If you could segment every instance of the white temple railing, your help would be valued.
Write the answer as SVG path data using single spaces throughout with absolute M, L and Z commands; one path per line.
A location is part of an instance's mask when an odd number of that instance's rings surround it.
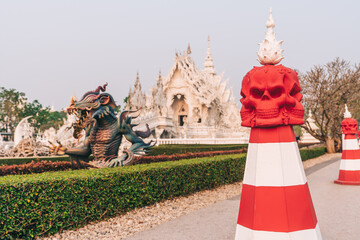
M 247 144 L 248 142 L 248 138 L 193 138 L 185 139 L 181 138 L 181 139 L 174 138 L 172 139 L 152 139 L 153 141 L 157 141 L 156 145 L 167 144 Z

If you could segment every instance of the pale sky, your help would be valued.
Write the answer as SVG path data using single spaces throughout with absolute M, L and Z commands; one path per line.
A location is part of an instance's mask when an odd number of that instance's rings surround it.
M 208 1 L 186 0 L 179 1 L 167 0 L 140 1 L 90 0 L 42 0 L 23 1 L 11 0 L 0 0 L 0 87 L 14 88 L 25 93 L 32 102 L 35 98 L 46 106 L 54 105 L 56 110 L 69 106 L 71 96 L 75 94 L 79 98 L 86 92 L 108 82 L 108 91 L 120 105 L 133 84 L 138 70 L 143 89 L 148 93 L 151 86 L 155 85 L 159 69 L 165 76 L 173 65 L 176 51 L 185 51 L 189 42 L 192 50 L 192 56 L 198 68 L 203 68 L 207 45 L 207 36 L 210 35 L 212 54 L 217 74 L 224 72 L 224 77 L 229 79 L 229 86 L 234 86 L 234 96 L 238 101 L 242 77 L 253 67 L 259 65 L 256 59 L 258 44 L 264 40 L 269 9 L 271 6 L 276 24 L 275 31 L 277 40 L 284 40 L 283 46 L 285 59 L 281 63 L 286 66 L 305 72 L 315 65 L 324 64 L 338 57 L 345 59 L 353 64 L 359 63 L 360 53 L 360 1 L 317 1 L 313 0 L 291 1 L 246 1 L 234 0 Z

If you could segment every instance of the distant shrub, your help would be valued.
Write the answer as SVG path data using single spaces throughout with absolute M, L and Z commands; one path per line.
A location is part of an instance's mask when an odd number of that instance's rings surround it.
M 326 148 L 324 147 L 320 147 L 316 148 L 306 149 L 301 149 L 300 152 L 301 157 L 302 161 L 306 161 L 306 160 L 320 156 L 326 153 Z

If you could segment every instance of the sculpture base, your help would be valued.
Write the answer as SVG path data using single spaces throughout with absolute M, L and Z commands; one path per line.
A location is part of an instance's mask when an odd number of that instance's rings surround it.
M 344 185 L 360 185 L 360 182 L 356 181 L 346 181 L 338 180 L 334 180 L 334 183 Z

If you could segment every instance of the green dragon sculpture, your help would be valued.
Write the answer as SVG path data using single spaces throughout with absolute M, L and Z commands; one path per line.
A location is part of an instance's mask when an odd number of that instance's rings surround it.
M 68 154 L 73 163 L 74 158 L 77 164 L 81 165 L 79 160 L 89 161 L 89 155 L 93 154 L 95 162 L 99 162 L 108 167 L 123 166 L 131 164 L 135 154 L 142 155 L 148 153 L 155 144 L 152 140 L 146 144 L 142 139 L 150 136 L 150 129 L 146 123 L 147 131 L 136 131 L 132 128 L 138 125 L 130 122 L 139 116 L 130 116 L 137 111 L 123 111 L 118 119 L 114 111 L 116 107 L 114 99 L 110 94 L 104 93 L 106 89 L 107 83 L 102 86 L 99 86 L 96 90 L 85 93 L 79 102 L 73 97 L 67 111 L 70 114 L 75 114 L 78 120 L 72 126 L 74 130 L 73 136 L 78 139 L 81 137 L 81 133 L 85 128 L 85 139 L 82 147 L 70 149 L 66 149 L 60 145 L 49 147 L 55 155 Z M 133 145 L 128 149 L 123 151 L 123 155 L 117 156 L 122 139 L 122 135 Z

